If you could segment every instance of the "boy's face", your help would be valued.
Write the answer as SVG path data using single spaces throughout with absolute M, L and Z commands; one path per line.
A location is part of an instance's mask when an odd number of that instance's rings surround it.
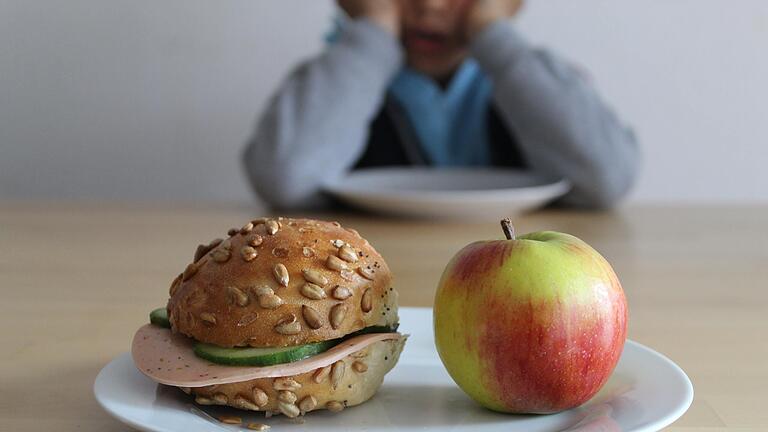
M 467 56 L 467 43 L 463 28 L 469 0 L 400 0 L 400 7 L 402 23 L 402 42 L 405 48 L 408 65 L 414 69 L 437 80 L 443 80 L 451 75 Z

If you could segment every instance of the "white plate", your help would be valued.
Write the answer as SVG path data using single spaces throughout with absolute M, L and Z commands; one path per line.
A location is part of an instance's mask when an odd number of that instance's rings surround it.
M 548 177 L 521 170 L 481 168 L 460 168 L 440 169 L 415 167 L 411 168 L 381 168 L 356 170 L 324 188 L 327 192 L 352 205 L 376 212 L 423 218 L 436 218 L 497 220 L 539 207 L 566 193 L 570 187 L 566 181 Z
M 281 416 L 266 419 L 261 414 L 220 407 L 202 407 L 194 405 L 189 397 L 177 389 L 156 384 L 136 370 L 128 353 L 119 356 L 105 367 L 97 377 L 94 388 L 96 398 L 105 410 L 118 419 L 143 431 L 222 431 L 245 430 L 237 426 L 221 425 L 209 415 L 225 414 L 240 416 L 246 422 L 269 423 L 275 432 L 306 431 L 383 430 L 536 432 L 541 431 L 622 431 L 627 432 L 656 431 L 670 424 L 687 410 L 693 399 L 693 386 L 683 371 L 666 357 L 637 343 L 628 341 L 616 370 L 606 386 L 590 401 L 582 407 L 553 415 L 516 416 L 500 414 L 483 409 L 462 393 L 442 367 L 433 344 L 431 309 L 401 308 L 401 330 L 411 334 L 399 363 L 387 376 L 384 384 L 376 396 L 368 402 L 336 414 L 324 411 L 306 415 L 304 426 Z

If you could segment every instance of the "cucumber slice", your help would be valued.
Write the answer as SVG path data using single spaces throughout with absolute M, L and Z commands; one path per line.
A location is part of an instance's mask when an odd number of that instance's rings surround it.
M 198 342 L 194 346 L 194 353 L 199 357 L 217 364 L 240 366 L 266 366 L 299 361 L 326 351 L 344 340 L 363 334 L 376 333 L 388 333 L 397 331 L 398 324 L 391 326 L 373 326 L 365 328 L 341 338 L 337 339 L 295 346 L 285 347 L 255 348 L 226 348 L 211 344 Z
M 159 308 L 152 311 L 149 316 L 151 324 L 166 328 L 171 328 L 166 308 Z
M 339 340 L 331 340 L 321 342 L 289 347 L 265 348 L 227 348 L 205 343 L 196 343 L 193 350 L 197 356 L 217 364 L 240 366 L 267 366 L 298 361 L 326 351 L 337 344 Z

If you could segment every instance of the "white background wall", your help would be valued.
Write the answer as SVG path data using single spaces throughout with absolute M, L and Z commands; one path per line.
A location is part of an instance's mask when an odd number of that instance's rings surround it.
M 266 99 L 292 65 L 322 48 L 322 36 L 330 27 L 333 5 L 329 0 L 164 0 L 77 0 L 57 1 L 0 0 L 0 198 L 52 198 L 249 201 L 252 197 L 241 173 L 238 155 Z M 761 0 L 553 0 L 531 1 L 518 23 L 532 40 L 554 48 L 588 68 L 607 99 L 636 127 L 644 148 L 644 174 L 631 199 L 644 202 L 768 202 L 768 2 Z

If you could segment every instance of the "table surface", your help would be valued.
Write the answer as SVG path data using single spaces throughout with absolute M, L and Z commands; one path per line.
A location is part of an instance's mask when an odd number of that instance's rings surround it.
M 133 333 L 145 321 L 148 311 L 165 303 L 170 280 L 190 261 L 196 244 L 224 234 L 226 230 L 260 214 L 260 209 L 243 207 L 104 204 L 0 203 L 0 342 L 0 430 L 129 431 L 101 410 L 92 395 L 92 384 L 100 368 L 127 349 Z M 669 356 L 690 375 L 697 395 L 689 412 L 667 430 L 676 431 L 768 431 L 768 336 L 768 206 L 756 207 L 627 207 L 608 213 L 547 210 L 516 218 L 517 232 L 551 229 L 571 233 L 590 243 L 613 264 L 623 284 L 631 307 L 630 337 Z M 380 218 L 357 214 L 313 215 L 357 228 L 386 258 L 395 275 L 403 306 L 431 306 L 435 285 L 447 261 L 459 249 L 473 240 L 502 237 L 497 223 L 441 223 Z

